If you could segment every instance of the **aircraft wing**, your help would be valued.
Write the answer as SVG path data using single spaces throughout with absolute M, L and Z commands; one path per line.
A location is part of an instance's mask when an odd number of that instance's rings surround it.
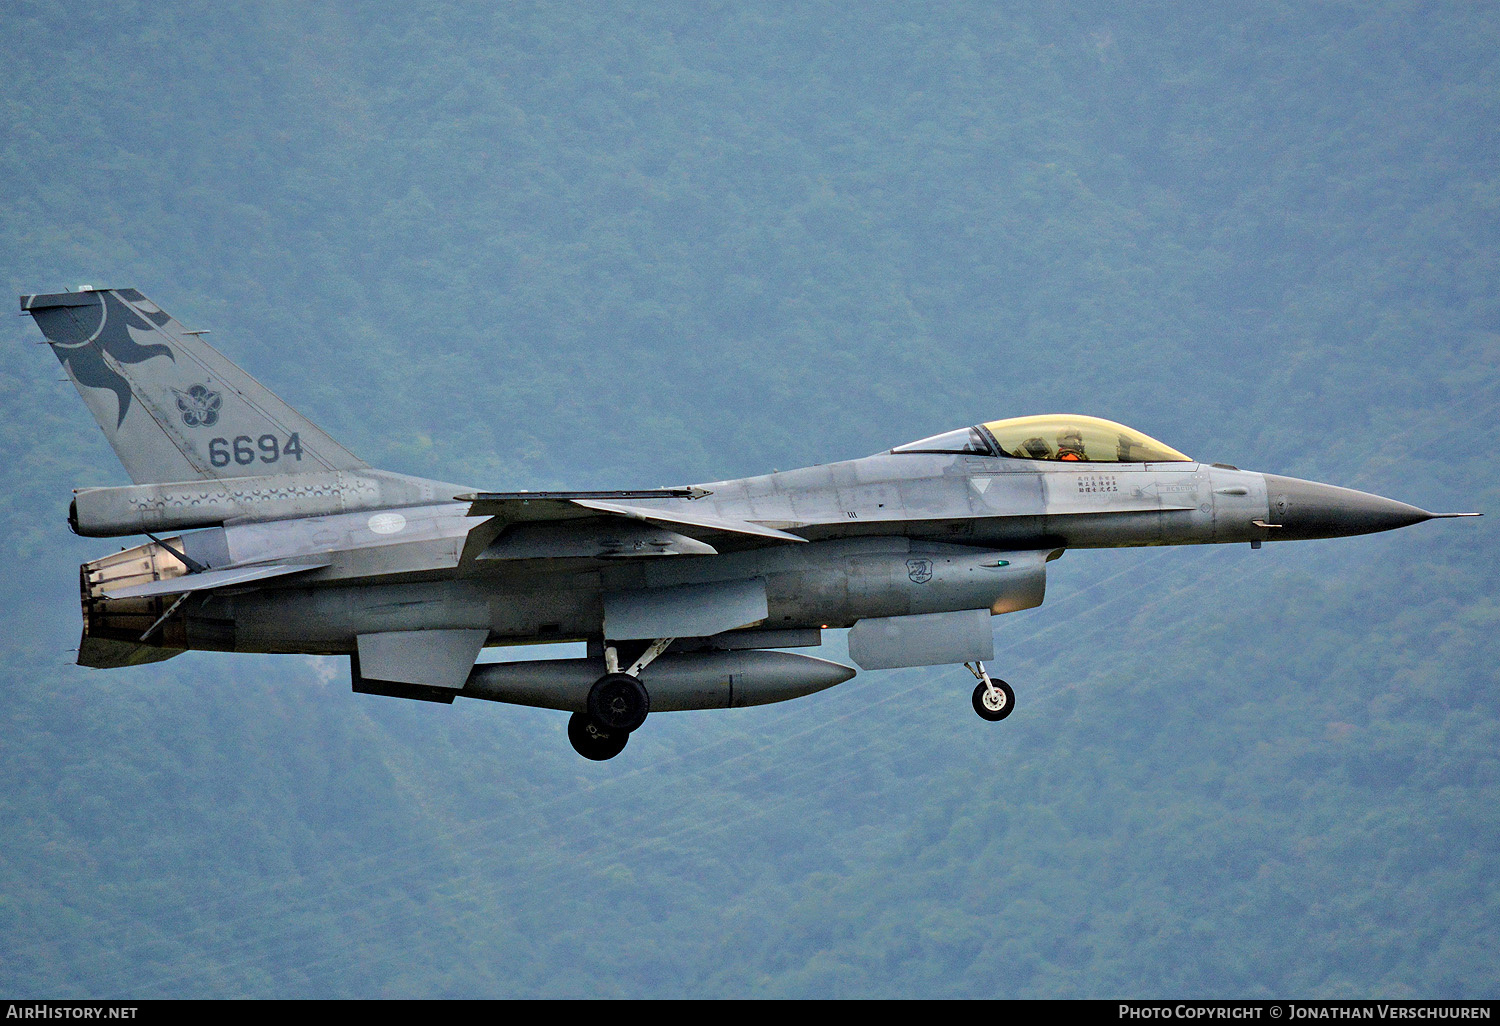
M 591 509 L 632 518 L 674 525 L 703 528 L 711 531 L 760 537 L 786 542 L 805 543 L 807 539 L 788 532 L 739 519 L 730 519 L 641 506 L 591 500 L 575 500 L 578 505 Z
M 697 538 L 710 544 L 714 535 L 749 537 L 784 543 L 805 543 L 806 538 L 749 521 L 683 510 L 680 502 L 666 508 L 641 504 L 641 500 L 699 498 L 707 494 L 700 489 L 676 488 L 670 489 L 626 491 L 482 493 L 457 496 L 458 500 L 470 502 L 469 516 L 489 518 L 470 531 L 462 557 L 465 562 L 480 556 L 508 528 L 517 524 L 554 523 L 604 516 L 690 529 Z

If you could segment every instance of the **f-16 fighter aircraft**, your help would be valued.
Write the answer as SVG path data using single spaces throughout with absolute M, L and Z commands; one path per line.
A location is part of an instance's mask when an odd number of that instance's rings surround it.
M 133 288 L 21 296 L 135 484 L 76 490 L 68 518 L 75 532 L 90 537 L 142 535 L 152 540 L 82 565 L 82 665 L 107 669 L 168 659 L 190 649 L 348 656 L 355 692 L 446 703 L 464 697 L 570 711 L 569 737 L 579 754 L 598 761 L 616 756 L 650 712 L 746 706 L 792 699 L 847 681 L 855 668 L 784 650 L 818 646 L 824 629 L 847 628 L 850 659 L 863 669 L 963 663 L 977 677 L 972 706 L 986 720 L 1002 720 L 1014 709 L 1014 691 L 985 668 L 993 656 L 992 616 L 1042 604 L 1047 564 L 1069 548 L 1273 541 L 1359 535 L 1450 516 L 1349 489 L 1196 461 L 1138 431 L 1088 415 L 1023 416 L 959 428 L 860 459 L 742 479 L 640 491 L 494 492 L 372 469 Z M 475 664 L 482 647 L 586 641 L 586 658 Z

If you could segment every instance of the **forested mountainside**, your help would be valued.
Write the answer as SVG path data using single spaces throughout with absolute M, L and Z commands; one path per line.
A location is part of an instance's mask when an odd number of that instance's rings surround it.
M 1495 996 L 1500 955 L 1500 610 L 1495 593 L 1500 324 L 1496 295 L 1500 11 L 1477 4 L 1034 5 L 867 4 L 15 4 L 0 13 L 4 277 L 14 295 L 94 284 L 138 287 L 375 466 L 491 488 L 657 487 L 861 456 L 949 428 L 1015 414 L 1072 411 L 1119 419 L 1199 458 L 1370 490 L 1436 510 L 1485 510 L 1493 516 L 1334 542 L 1069 553 L 1050 567 L 1046 605 L 997 619 L 997 671 L 1017 687 L 1018 710 L 1001 725 L 975 718 L 961 668 L 875 672 L 786 706 L 655 716 L 618 760 L 585 764 L 566 745 L 562 714 L 463 701 L 445 708 L 351 693 L 340 660 L 199 654 L 107 673 L 77 668 L 77 564 L 110 549 L 67 533 L 69 488 L 127 480 L 33 325 L 18 318 L 0 355 L 0 590 L 0 993 L 13 997 L 742 996 Z

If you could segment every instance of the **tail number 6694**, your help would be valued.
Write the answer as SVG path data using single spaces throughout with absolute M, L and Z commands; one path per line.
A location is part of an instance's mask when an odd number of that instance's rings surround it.
M 262 463 L 274 463 L 285 457 L 300 461 L 303 453 L 298 433 L 292 433 L 283 443 L 273 434 L 264 434 L 256 438 L 242 435 L 230 440 L 219 436 L 209 441 L 209 458 L 213 467 L 226 467 L 232 462 L 241 465 L 249 465 L 258 461 Z

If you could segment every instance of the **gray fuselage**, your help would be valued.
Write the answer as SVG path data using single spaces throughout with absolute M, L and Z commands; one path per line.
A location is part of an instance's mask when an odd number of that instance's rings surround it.
M 742 548 L 707 558 L 643 554 L 461 560 L 465 540 L 478 522 L 465 503 L 453 502 L 240 524 L 183 535 L 185 553 L 209 565 L 326 559 L 330 565 L 291 578 L 206 594 L 185 610 L 186 647 L 271 652 L 343 653 L 353 651 L 357 635 L 397 630 L 484 629 L 491 644 L 582 639 L 604 635 L 604 596 L 613 592 L 755 578 L 765 579 L 769 628 L 847 627 L 859 619 L 986 607 L 996 614 L 1041 603 L 1045 560 L 1066 548 L 1245 542 L 1295 534 L 1271 524 L 1266 475 L 1194 463 L 1134 464 L 1062 464 L 968 455 L 882 454 L 868 458 L 745 479 L 702 484 L 703 498 L 640 501 L 641 507 L 676 508 L 788 530 L 810 540 L 806 545 L 764 544 L 747 537 Z M 615 517 L 567 521 L 570 543 L 594 533 L 603 547 L 622 526 Z M 553 525 L 515 524 L 506 533 L 524 535 Z

